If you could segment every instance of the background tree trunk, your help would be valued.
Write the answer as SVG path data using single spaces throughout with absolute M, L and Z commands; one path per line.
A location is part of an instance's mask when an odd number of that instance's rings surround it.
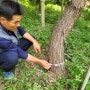
M 18 2 L 18 0 L 11 0 L 14 1 Z
M 40 0 L 41 2 L 41 22 L 42 26 L 45 26 L 45 0 Z
M 62 15 L 62 16 L 59 21 L 58 21 L 54 27 L 51 38 L 50 42 L 49 51 L 49 62 L 53 64 L 52 69 L 51 67 L 51 71 L 58 75 L 60 75 L 62 77 L 66 76 L 66 72 L 64 58 L 64 45 L 65 39 L 73 26 L 76 20 L 77 20 L 81 13 L 85 5 L 86 1 L 87 0 L 69 0 L 69 2 L 68 2 L 66 7 Z
M 61 11 L 62 13 L 64 9 L 64 0 L 62 0 Z

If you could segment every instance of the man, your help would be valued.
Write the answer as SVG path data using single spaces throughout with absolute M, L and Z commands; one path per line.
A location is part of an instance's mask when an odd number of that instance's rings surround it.
M 50 68 L 52 64 L 48 63 L 46 60 L 42 60 L 35 57 L 27 53 L 26 51 L 32 44 L 36 52 L 41 52 L 40 46 L 38 42 L 27 32 L 23 29 L 21 28 L 20 23 L 22 16 L 24 12 L 23 9 L 19 3 L 9 0 L 2 0 L 2 2 L 0 2 L 0 65 L 2 68 L 4 72 L 3 71 L 3 75 L 5 78 L 9 78 L 14 77 L 14 73 L 13 75 L 12 70 L 14 68 L 18 61 L 18 58 L 21 58 L 29 62 L 33 62 L 38 64 L 42 66 L 46 69 L 49 69 Z M 21 37 L 23 38 L 19 38 L 19 35 L 23 36 Z

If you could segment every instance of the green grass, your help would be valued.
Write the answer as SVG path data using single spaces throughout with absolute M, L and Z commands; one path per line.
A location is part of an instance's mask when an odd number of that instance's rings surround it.
M 69 34 L 66 41 L 65 46 L 65 57 L 66 65 L 68 73 L 68 77 L 67 78 L 63 78 L 57 77 L 55 82 L 51 83 L 50 83 L 47 71 L 45 70 L 41 67 L 33 63 L 28 63 L 21 60 L 19 60 L 19 61 L 15 68 L 14 73 L 17 78 L 17 80 L 13 85 L 11 81 L 5 81 L 2 75 L 1 68 L 0 71 L 0 90 L 63 90 L 64 87 L 68 87 L 69 89 L 70 90 L 78 90 L 83 82 L 89 63 L 90 55 L 90 10 L 87 8 L 85 8 L 82 14 L 75 24 L 73 28 Z M 28 50 L 29 53 L 40 58 L 42 58 L 46 59 L 47 57 L 45 56 L 47 52 L 47 50 L 49 43 L 50 38 L 52 31 L 54 25 L 60 17 L 61 13 L 60 11 L 61 9 L 60 7 L 56 5 L 52 5 L 48 4 L 45 6 L 46 10 L 46 25 L 45 27 L 41 27 L 40 18 L 40 13 L 38 10 L 38 6 L 31 4 L 33 3 L 28 3 L 28 0 L 21 0 L 20 4 L 21 3 L 25 9 L 25 13 L 22 19 L 21 25 L 31 34 L 35 36 L 41 45 L 42 47 L 42 53 L 40 54 L 35 54 L 35 53 L 32 47 Z M 90 89 L 90 88 L 89 84 L 90 80 L 89 81 L 86 88 L 88 90 Z

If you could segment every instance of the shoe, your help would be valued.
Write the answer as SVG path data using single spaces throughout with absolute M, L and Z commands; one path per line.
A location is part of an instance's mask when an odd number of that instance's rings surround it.
M 8 72 L 3 72 L 3 77 L 6 79 L 13 79 L 14 77 L 14 73 L 13 75 L 12 71 Z

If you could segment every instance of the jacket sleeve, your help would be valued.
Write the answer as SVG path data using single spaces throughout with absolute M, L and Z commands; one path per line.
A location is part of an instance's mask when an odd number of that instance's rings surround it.
M 19 47 L 12 42 L 11 40 L 8 40 L 4 38 L 0 38 L 0 49 L 4 51 L 8 51 L 11 50 L 17 52 L 19 56 L 19 58 L 26 59 L 28 56 L 28 54 Z
M 22 37 L 26 32 L 20 25 L 17 29 L 18 29 L 18 31 Z

